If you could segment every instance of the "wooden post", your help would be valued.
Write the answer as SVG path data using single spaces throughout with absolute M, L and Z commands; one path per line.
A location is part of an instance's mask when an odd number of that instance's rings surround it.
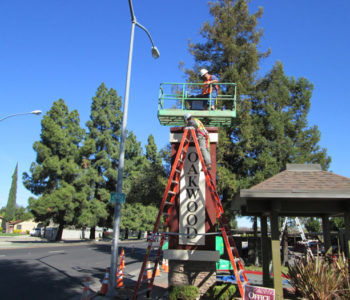
M 261 244 L 262 258 L 263 278 L 263 286 L 268 287 L 270 286 L 271 282 L 270 283 L 269 268 L 269 263 L 270 259 L 268 243 L 267 221 L 267 216 L 261 216 L 261 237 L 262 239 Z
M 282 300 L 283 298 L 282 276 L 281 271 L 281 262 L 280 243 L 279 239 L 278 220 L 278 213 L 274 211 L 272 212 L 271 213 L 271 238 L 272 254 L 273 272 L 274 276 L 273 278 L 276 300 Z
M 330 230 L 330 226 L 329 219 L 327 215 L 323 215 L 325 216 L 322 216 L 322 227 L 324 243 L 325 250 L 326 254 L 330 249 L 332 252 L 331 246 L 332 248 L 331 241 Z

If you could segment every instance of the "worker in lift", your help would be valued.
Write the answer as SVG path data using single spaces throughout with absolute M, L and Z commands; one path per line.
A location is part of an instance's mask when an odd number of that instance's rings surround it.
M 218 78 L 214 75 L 209 74 L 209 73 L 207 69 L 201 69 L 200 71 L 201 79 L 202 77 L 204 83 L 203 87 L 203 91 L 202 94 L 204 98 L 209 98 L 208 102 L 204 105 L 204 109 L 207 110 L 210 105 L 211 109 L 215 109 L 215 105 L 214 104 L 218 93 L 219 87 L 218 85 L 214 85 L 213 83 L 217 83 L 218 82 Z
M 187 127 L 194 127 L 196 132 L 196 134 L 198 141 L 199 146 L 203 156 L 206 167 L 209 171 L 211 169 L 211 165 L 210 148 L 209 150 L 210 143 L 209 138 L 209 134 L 200 120 L 196 118 L 193 118 L 191 114 L 187 113 L 185 114 L 184 115 L 184 120 Z

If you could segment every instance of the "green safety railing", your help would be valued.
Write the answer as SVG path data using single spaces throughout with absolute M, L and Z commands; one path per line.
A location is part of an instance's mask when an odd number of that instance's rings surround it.
M 212 126 L 231 126 L 233 120 L 236 116 L 236 83 L 214 83 L 209 85 L 209 88 L 219 87 L 216 98 L 211 94 L 207 97 L 202 96 L 202 92 L 204 83 L 160 83 L 158 110 L 158 119 L 162 125 L 171 126 L 183 126 L 184 124 L 183 117 L 184 113 L 189 112 L 194 116 L 202 120 L 205 125 Z

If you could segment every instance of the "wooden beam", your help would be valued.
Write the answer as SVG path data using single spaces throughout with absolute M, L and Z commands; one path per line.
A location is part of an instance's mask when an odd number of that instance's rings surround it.
M 324 242 L 325 252 L 332 251 L 331 237 L 330 234 L 330 224 L 328 215 L 323 215 L 322 218 L 322 226 L 323 236 Z
M 274 275 L 273 279 L 276 298 L 274 299 L 278 300 L 282 300 L 283 298 L 282 276 L 281 267 L 281 262 L 280 243 L 279 239 L 278 220 L 278 213 L 276 212 L 271 212 L 271 239 L 272 255 L 273 271 Z
M 345 253 L 348 258 L 350 257 L 350 222 L 350 211 L 346 211 L 344 214 L 345 232 L 345 239 L 344 243 L 346 248 Z M 350 268 L 350 265 L 349 266 Z
M 270 287 L 271 281 L 270 282 L 269 267 L 270 257 L 269 253 L 270 253 L 268 245 L 268 238 L 267 221 L 267 217 L 262 215 L 261 220 L 261 237 L 262 239 L 261 244 L 262 258 L 263 278 L 263 286 L 268 287 Z

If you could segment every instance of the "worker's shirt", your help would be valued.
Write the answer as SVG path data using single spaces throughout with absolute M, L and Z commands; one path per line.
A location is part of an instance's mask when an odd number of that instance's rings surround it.
M 203 89 L 203 93 L 201 94 L 206 95 L 211 94 L 212 97 L 215 98 L 217 97 L 217 93 L 218 93 L 219 86 L 214 84 L 215 83 L 210 84 L 209 82 L 215 80 L 219 81 L 218 80 L 218 78 L 214 75 L 210 75 L 209 80 L 204 81 Z
M 203 124 L 200 120 L 196 118 L 192 118 L 187 122 L 187 126 L 192 127 L 194 127 L 196 130 L 197 135 L 200 134 L 206 137 L 207 135 L 208 137 L 208 132 Z

